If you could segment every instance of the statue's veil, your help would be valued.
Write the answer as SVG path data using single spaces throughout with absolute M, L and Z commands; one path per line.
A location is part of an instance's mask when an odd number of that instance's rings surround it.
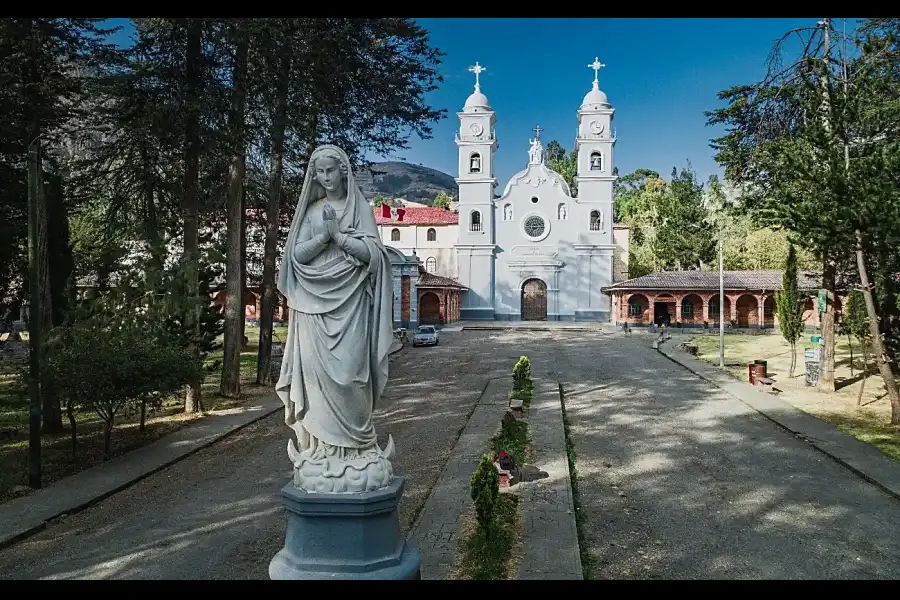
M 358 214 L 361 208 L 368 209 L 369 205 L 356 183 L 348 155 L 339 147 L 332 145 L 323 145 L 316 148 L 310 157 L 299 199 L 287 238 L 277 285 L 279 291 L 287 298 L 289 306 L 296 309 L 296 304 L 292 301 L 291 292 L 297 286 L 293 272 L 285 263 L 289 261 L 298 236 L 301 224 L 309 206 L 326 195 L 325 190 L 316 179 L 314 165 L 317 158 L 328 156 L 337 159 L 342 166 L 342 172 L 345 177 L 347 189 L 347 200 L 343 214 L 337 215 L 344 230 L 353 230 L 361 215 Z

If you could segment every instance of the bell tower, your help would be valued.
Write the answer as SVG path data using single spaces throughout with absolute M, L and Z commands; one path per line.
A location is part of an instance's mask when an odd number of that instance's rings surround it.
M 575 178 L 577 186 L 576 214 L 579 237 L 583 241 L 575 246 L 581 273 L 587 274 L 576 293 L 578 298 L 576 312 L 576 320 L 588 320 L 609 321 L 611 316 L 610 298 L 601 290 L 612 283 L 615 246 L 613 235 L 613 189 L 617 177 L 613 174 L 615 138 L 611 130 L 614 111 L 605 93 L 600 90 L 598 78 L 599 70 L 605 66 L 597 57 L 588 67 L 594 70 L 592 89 L 586 94 L 578 111 L 578 131 L 575 143 L 577 151 L 577 174 Z
M 606 94 L 599 89 L 598 73 L 605 65 L 596 58 L 594 62 L 587 66 L 595 71 L 592 88 L 584 98 L 578 113 L 578 133 L 575 144 L 577 151 L 577 174 L 576 178 L 579 202 L 589 206 L 600 213 L 598 223 L 595 216 L 591 226 L 591 234 L 599 234 L 599 244 L 612 244 L 613 198 L 613 186 L 617 177 L 613 175 L 615 138 L 611 130 L 614 113 Z
M 456 245 L 459 269 L 459 281 L 469 289 L 464 295 L 460 309 L 460 317 L 465 320 L 472 319 L 492 320 L 494 316 L 493 300 L 495 247 L 494 236 L 494 210 L 493 197 L 497 182 L 494 176 L 494 155 L 498 147 L 494 129 L 496 117 L 480 87 L 480 74 L 487 69 L 477 63 L 468 70 L 476 75 L 474 91 L 467 99 L 461 112 L 457 113 L 461 125 L 454 139 L 458 147 L 458 157 L 459 215 L 458 238 Z

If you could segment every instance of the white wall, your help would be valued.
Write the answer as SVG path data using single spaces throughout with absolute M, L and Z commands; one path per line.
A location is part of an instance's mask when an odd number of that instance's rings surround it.
M 458 224 L 403 225 L 398 223 L 387 225 L 378 225 L 384 245 L 393 247 L 410 256 L 414 250 L 423 267 L 427 266 L 429 258 L 434 258 L 436 263 L 436 275 L 458 279 L 458 267 L 454 245 L 458 235 Z M 436 241 L 428 241 L 427 234 L 429 229 L 434 229 L 436 234 Z M 400 231 L 400 241 L 392 241 L 392 232 L 395 228 Z

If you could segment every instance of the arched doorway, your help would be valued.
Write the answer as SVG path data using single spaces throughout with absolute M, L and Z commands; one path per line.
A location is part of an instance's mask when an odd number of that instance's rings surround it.
M 547 321 L 547 287 L 545 283 L 539 279 L 528 279 L 523 283 L 521 295 L 521 319 L 524 321 Z
M 440 298 L 435 293 L 431 292 L 426 292 L 421 297 L 419 301 L 419 322 L 424 325 L 439 325 L 441 320 Z
M 758 318 L 758 303 L 756 297 L 746 294 L 739 297 L 736 304 L 737 320 L 739 328 L 755 327 L 759 325 Z

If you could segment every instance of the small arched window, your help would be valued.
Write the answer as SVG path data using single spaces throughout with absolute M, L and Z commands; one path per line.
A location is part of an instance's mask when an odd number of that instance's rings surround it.
M 391 241 L 395 242 L 400 241 L 400 231 L 398 228 L 394 228 L 391 232 Z
M 469 169 L 469 173 L 481 173 L 481 159 L 480 154 L 476 152 L 470 156 Z
M 511 204 L 508 203 L 504 205 L 504 210 L 503 217 L 505 221 L 509 221 L 513 219 L 513 212 Z
M 436 230 L 433 228 L 429 228 L 427 231 L 427 241 L 432 242 L 436 241 Z
M 592 210 L 590 214 L 590 231 L 600 231 L 602 227 L 602 216 L 600 212 L 596 210 Z
M 470 214 L 470 231 L 474 232 L 478 232 L 482 231 L 481 215 L 479 211 L 472 211 Z
M 590 171 L 603 171 L 602 157 L 601 153 L 598 151 L 593 151 L 590 156 Z
M 433 256 L 426 259 L 426 271 L 429 273 L 436 273 L 436 260 Z

